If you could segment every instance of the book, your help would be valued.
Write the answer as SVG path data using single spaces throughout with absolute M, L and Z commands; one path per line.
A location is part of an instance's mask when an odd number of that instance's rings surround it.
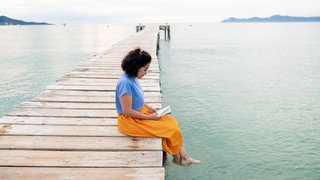
M 162 115 L 170 114 L 171 113 L 171 109 L 170 106 L 167 106 L 161 109 L 156 112 L 159 117 L 164 116 Z

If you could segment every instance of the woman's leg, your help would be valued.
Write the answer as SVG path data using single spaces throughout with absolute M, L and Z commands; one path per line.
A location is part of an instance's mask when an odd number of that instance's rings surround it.
M 189 156 L 185 150 L 183 146 L 182 145 L 179 149 L 179 153 L 177 155 L 173 155 L 173 163 L 186 167 L 187 167 L 193 164 L 199 164 L 202 162 L 199 160 L 197 160 L 190 157 Z

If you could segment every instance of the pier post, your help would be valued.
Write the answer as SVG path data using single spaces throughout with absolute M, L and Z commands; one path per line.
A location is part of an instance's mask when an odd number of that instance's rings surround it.
M 159 30 L 164 30 L 165 39 L 170 39 L 171 38 L 170 31 L 170 25 L 166 24 L 167 25 L 161 25 L 159 26 Z
M 157 44 L 156 51 L 156 55 L 158 55 L 158 52 L 160 48 L 159 39 L 160 41 L 160 32 L 158 32 L 157 37 Z
M 141 22 L 140 24 L 136 26 L 136 32 L 138 32 L 144 29 L 145 27 L 145 25 L 141 25 Z

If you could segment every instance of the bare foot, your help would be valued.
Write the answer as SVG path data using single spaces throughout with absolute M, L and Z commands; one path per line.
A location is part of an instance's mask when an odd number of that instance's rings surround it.
M 191 158 L 187 158 L 189 159 L 183 160 L 182 159 L 180 163 L 183 165 L 184 164 L 191 164 L 189 165 L 194 164 L 201 164 L 201 162 L 202 161 Z
M 183 163 L 183 164 L 179 161 L 178 161 L 175 159 L 173 159 L 172 162 L 177 165 L 185 167 L 189 167 L 192 163 L 188 162 L 190 163 Z

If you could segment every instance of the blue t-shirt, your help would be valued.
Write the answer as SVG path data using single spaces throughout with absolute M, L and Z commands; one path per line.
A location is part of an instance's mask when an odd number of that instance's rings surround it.
M 138 78 L 133 77 L 129 77 L 126 73 L 123 73 L 119 79 L 116 88 L 116 93 L 115 97 L 116 105 L 116 109 L 118 114 L 123 114 L 123 113 L 120 101 L 120 97 L 124 95 L 125 94 L 129 94 L 132 98 L 132 109 L 136 110 L 140 110 L 143 107 L 144 103 L 144 93 L 142 88 L 140 84 L 137 79 Z

